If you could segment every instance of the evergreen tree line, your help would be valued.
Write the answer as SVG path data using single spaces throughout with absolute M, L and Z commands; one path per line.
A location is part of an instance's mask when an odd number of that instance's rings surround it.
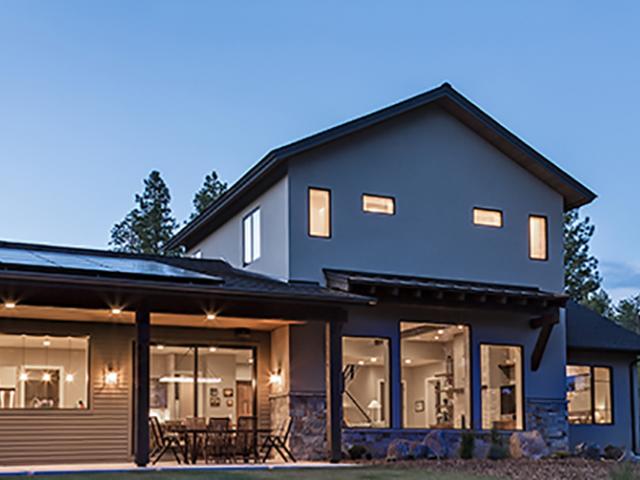
M 564 218 L 564 254 L 565 292 L 575 301 L 586 306 L 636 332 L 640 333 L 640 293 L 614 303 L 602 286 L 603 280 L 598 267 L 598 260 L 590 253 L 589 244 L 596 227 L 591 223 L 589 217 L 581 219 L 578 210 L 566 212 Z M 109 244 L 114 250 L 124 252 L 168 255 L 178 255 L 182 252 L 165 248 L 167 243 L 179 228 L 179 223 L 173 214 L 170 205 L 171 197 L 169 189 L 158 171 L 152 171 L 144 183 L 143 193 L 134 195 L 135 207 L 118 223 L 113 226 Z M 222 181 L 214 170 L 206 175 L 203 184 L 193 197 L 193 210 L 188 220 L 193 219 L 205 210 L 216 199 L 226 191 L 227 183 Z

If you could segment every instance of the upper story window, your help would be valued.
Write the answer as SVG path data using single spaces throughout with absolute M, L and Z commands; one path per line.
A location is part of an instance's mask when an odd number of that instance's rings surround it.
M 0 334 L 0 409 L 41 409 L 45 410 L 68 409 L 88 409 L 89 347 L 89 337 L 83 337 L 36 335 L 22 335 Z
M 566 369 L 568 412 L 569 422 L 573 424 L 613 424 L 612 405 L 612 392 L 611 371 L 610 367 L 600 367 L 568 365 Z
M 473 208 L 473 221 L 474 225 L 478 225 L 499 228 L 503 226 L 503 216 L 502 211 L 498 210 L 491 209 L 477 208 Z
M 313 237 L 329 238 L 331 235 L 331 190 L 315 188 L 309 188 L 308 193 L 308 234 Z
M 260 209 L 256 208 L 243 219 L 243 262 L 245 266 L 259 259 L 261 254 L 260 219 Z
M 529 258 L 535 260 L 548 260 L 548 255 L 547 223 L 547 219 L 545 216 L 533 215 L 529 215 Z
M 392 197 L 380 196 L 376 195 L 362 194 L 362 208 L 364 212 L 391 215 L 395 215 L 395 199 Z

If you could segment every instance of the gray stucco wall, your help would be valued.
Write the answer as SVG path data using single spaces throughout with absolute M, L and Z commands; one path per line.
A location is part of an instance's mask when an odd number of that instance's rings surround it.
M 481 429 L 481 389 L 480 366 L 480 347 L 482 343 L 523 346 L 524 377 L 523 388 L 525 399 L 562 401 L 565 397 L 565 321 L 562 313 L 560 324 L 555 327 L 550 339 L 539 370 L 534 373 L 531 369 L 531 357 L 538 335 L 538 330 L 532 330 L 529 326 L 530 314 L 520 314 L 432 308 L 405 308 L 389 306 L 377 306 L 368 308 L 360 307 L 351 309 L 349 313 L 349 321 L 345 324 L 343 332 L 344 336 L 376 336 L 388 338 L 390 342 L 390 352 L 391 418 L 393 428 L 400 428 L 402 420 L 400 407 L 401 399 L 400 383 L 401 359 L 398 353 L 400 348 L 399 321 L 420 321 L 436 323 L 465 324 L 470 326 L 471 335 L 472 421 L 474 429 Z
M 247 270 L 270 275 L 282 279 L 287 279 L 289 270 L 289 250 L 288 246 L 289 234 L 288 203 L 289 199 L 288 190 L 288 179 L 286 175 L 257 199 L 189 251 L 190 255 L 200 250 L 204 258 L 222 258 L 234 266 L 243 268 L 243 253 L 242 221 L 245 216 L 259 206 L 261 210 L 261 254 L 260 258 L 246 267 Z
M 632 411 L 629 366 L 636 356 L 630 353 L 622 353 L 602 351 L 576 350 L 568 350 L 568 363 L 577 365 L 612 366 L 613 374 L 613 425 L 570 425 L 569 430 L 571 448 L 582 442 L 595 443 L 603 447 L 610 444 L 627 448 L 632 448 L 632 428 L 637 428 L 637 416 L 635 426 L 632 425 Z M 637 385 L 634 385 L 634 391 L 637 391 Z
M 323 281 L 321 269 L 327 267 L 380 272 L 415 274 L 434 277 L 530 285 L 553 291 L 562 290 L 562 223 L 563 201 L 561 196 L 450 115 L 436 107 L 429 107 L 400 117 L 292 159 L 289 166 L 291 219 L 290 242 L 290 276 L 295 279 Z M 328 188 L 332 190 L 332 239 L 312 238 L 307 235 L 307 190 L 309 186 Z M 533 261 L 528 258 L 528 218 L 530 214 L 542 214 L 548 217 L 549 243 L 549 261 Z M 360 196 L 364 193 L 394 196 L 396 200 L 396 215 L 389 216 L 362 213 Z M 499 229 L 473 226 L 472 207 L 496 208 L 504 211 L 504 227 Z

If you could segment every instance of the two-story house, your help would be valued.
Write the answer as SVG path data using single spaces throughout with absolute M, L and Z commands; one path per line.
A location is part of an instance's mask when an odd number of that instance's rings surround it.
M 155 459 L 148 418 L 166 425 L 227 417 L 233 426 L 250 417 L 263 429 L 290 425 L 289 447 L 296 458 L 340 460 L 345 446 L 361 444 L 380 457 L 394 438 L 418 440 L 436 429 L 455 439 L 464 430 L 539 431 L 553 450 L 568 450 L 580 442 L 593 441 L 635 449 L 637 435 L 635 362 L 640 351 L 640 337 L 569 301 L 563 293 L 563 213 L 591 202 L 596 196 L 445 83 L 438 88 L 270 152 L 222 196 L 176 235 L 171 246 L 186 248 L 185 258 L 127 255 L 110 252 L 8 243 L 0 243 L 0 409 L 0 464 L 66 461 L 121 461 L 132 458 L 141 466 Z

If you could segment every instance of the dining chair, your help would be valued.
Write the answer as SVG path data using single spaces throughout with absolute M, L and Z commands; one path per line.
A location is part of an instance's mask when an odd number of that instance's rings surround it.
M 227 417 L 211 417 L 208 422 L 204 448 L 205 452 L 205 461 L 207 462 L 213 458 L 217 461 L 224 461 L 231 460 L 232 456 L 231 427 L 231 420 Z
M 238 418 L 237 425 L 237 429 L 235 439 L 235 454 L 241 457 L 245 463 L 252 459 L 256 462 L 259 460 L 257 434 L 257 417 L 253 416 L 242 416 Z
M 182 446 L 179 435 L 173 432 L 168 432 L 164 430 L 158 418 L 152 415 L 149 419 L 149 425 L 152 441 L 152 448 L 150 455 L 152 465 L 154 465 L 170 450 L 179 465 L 182 463 L 179 455 L 182 451 Z

